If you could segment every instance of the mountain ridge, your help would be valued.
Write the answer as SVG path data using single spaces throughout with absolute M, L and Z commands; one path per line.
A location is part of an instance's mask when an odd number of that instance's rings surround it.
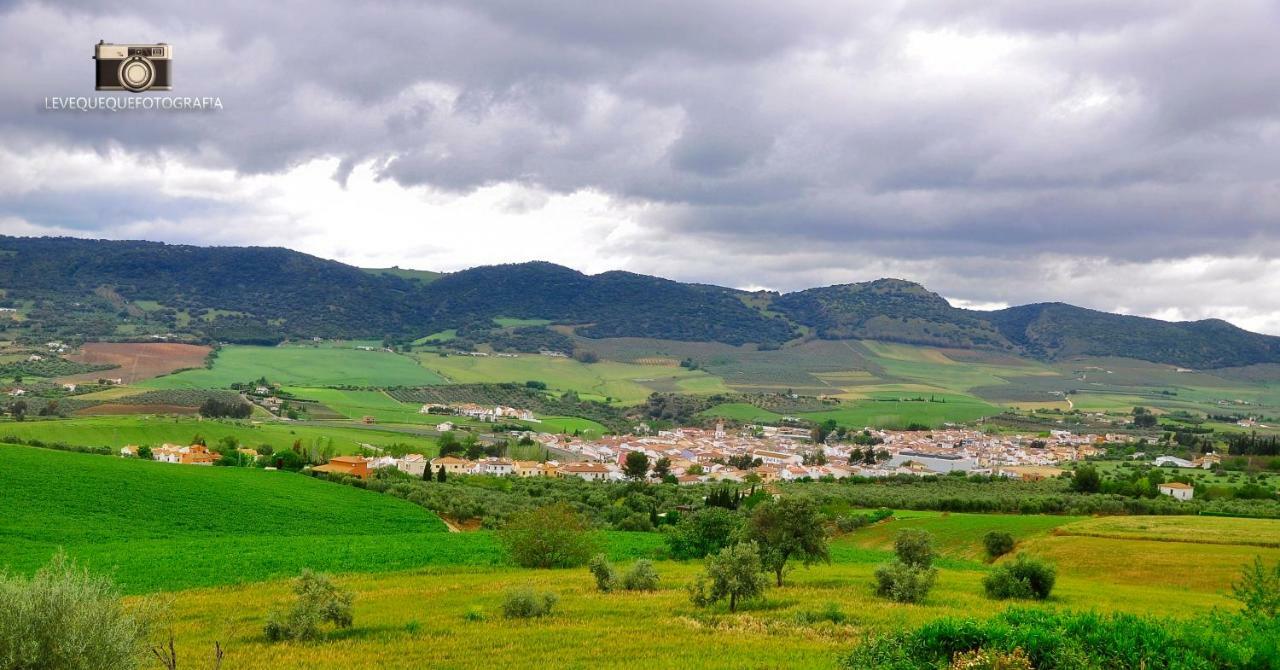
M 1192 368 L 1221 368 L 1280 361 L 1280 337 L 1251 333 L 1220 319 L 1174 322 L 1104 312 L 1057 302 L 1041 302 L 990 311 L 960 309 L 916 281 L 888 278 L 787 292 L 753 291 L 684 282 L 619 270 L 590 275 L 546 261 L 480 266 L 446 274 L 397 268 L 363 269 L 280 247 L 206 247 L 148 242 L 0 236 L 0 303 L 26 319 L 1 325 L 21 338 L 124 338 L 174 330 L 211 340 L 265 344 L 300 337 L 382 338 L 399 343 L 448 329 L 465 329 L 483 339 L 498 317 L 551 320 L 586 338 L 636 337 L 778 347 L 798 338 L 869 339 L 932 346 L 997 350 L 1047 360 L 1087 355 L 1114 355 Z

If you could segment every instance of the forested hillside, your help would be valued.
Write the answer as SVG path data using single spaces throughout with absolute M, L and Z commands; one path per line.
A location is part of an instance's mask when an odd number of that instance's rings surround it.
M 570 349 L 571 341 L 546 327 L 560 324 L 587 338 L 635 337 L 777 347 L 806 333 L 824 339 L 868 339 L 945 347 L 991 349 L 1048 360 L 1081 355 L 1120 356 L 1200 369 L 1280 362 L 1280 338 L 1251 333 L 1219 320 L 1177 323 L 1099 312 L 1058 303 L 1030 305 L 989 312 L 959 309 L 919 284 L 892 278 L 783 294 L 746 292 L 622 272 L 589 275 L 544 262 L 479 267 L 449 274 L 398 269 L 366 270 L 281 248 L 199 247 L 148 242 L 0 237 L 0 327 L 7 336 L 34 342 L 52 339 L 132 339 L 171 333 L 211 341 L 271 344 L 287 338 L 368 338 L 404 342 L 451 330 L 461 343 L 493 345 L 498 350 Z M 505 328 L 492 320 L 499 317 L 540 324 Z

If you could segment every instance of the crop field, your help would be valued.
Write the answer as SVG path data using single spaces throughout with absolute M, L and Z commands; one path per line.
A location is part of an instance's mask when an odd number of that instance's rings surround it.
M 601 548 L 624 570 L 638 557 L 655 557 L 662 587 L 654 593 L 598 593 L 586 569 L 530 570 L 511 567 L 491 532 L 449 533 L 437 517 L 412 504 L 387 496 L 289 473 L 235 468 L 204 468 L 0 445 L 0 505 L 24 512 L 0 519 L 0 566 L 28 574 L 60 547 L 91 570 L 111 574 L 126 592 L 139 597 L 163 591 L 179 655 L 198 668 L 216 640 L 227 651 L 226 666 L 241 668 L 543 667 L 624 668 L 641 659 L 654 668 L 826 668 L 867 634 L 913 626 L 943 616 L 986 617 L 1011 606 L 1130 612 L 1183 618 L 1237 606 L 1223 594 L 1241 566 L 1258 554 L 1268 561 L 1280 560 L 1280 550 L 1235 542 L 1275 534 L 1274 522 L 1203 517 L 1097 518 L 909 512 L 831 540 L 832 563 L 790 570 L 786 584 L 731 615 L 723 605 L 704 610 L 692 606 L 683 587 L 701 571 L 701 562 L 666 561 L 660 533 L 601 533 Z M 289 601 L 289 579 L 305 566 L 329 572 L 355 595 L 354 627 L 308 643 L 268 643 L 261 632 L 267 613 Z M 980 536 L 989 530 L 1007 530 L 1018 539 L 1018 549 L 1056 561 L 1060 575 L 1052 599 L 1041 604 L 990 601 L 982 595 L 981 580 L 991 568 L 981 559 Z M 898 605 L 872 595 L 874 567 L 889 559 L 893 535 L 905 527 L 932 532 L 940 554 L 938 584 L 923 604 Z M 500 604 L 507 590 L 528 586 L 558 594 L 560 603 L 548 618 L 515 622 L 502 618 Z M 801 616 L 832 607 L 844 612 L 845 621 L 812 623 Z M 1161 541 L 1181 521 L 1201 542 Z M 1064 535 L 1072 529 L 1099 535 Z
M 702 611 L 691 605 L 683 588 L 702 568 L 699 562 L 657 561 L 662 587 L 654 593 L 598 593 L 586 569 L 524 570 L 496 565 L 487 568 L 433 566 L 391 574 L 351 574 L 338 577 L 341 584 L 355 592 L 355 627 L 311 644 L 268 644 L 260 632 L 268 611 L 288 600 L 288 581 L 174 593 L 174 630 L 180 653 L 195 658 L 218 641 L 227 651 L 227 660 L 243 668 L 529 667 L 632 668 L 638 659 L 653 668 L 832 668 L 836 657 L 868 634 L 912 626 L 943 616 L 990 616 L 1014 604 L 983 598 L 981 580 L 989 567 L 973 559 L 970 536 L 991 529 L 1011 530 L 1027 545 L 1048 539 L 1053 525 L 1072 521 L 1063 518 L 912 514 L 834 540 L 832 564 L 794 569 L 783 588 L 769 588 L 765 598 L 732 615 L 722 606 Z M 1052 600 L 1038 607 L 1191 616 L 1217 608 L 1234 609 L 1219 580 L 1178 581 L 1161 577 L 1159 560 L 1147 571 L 1140 560 L 1122 571 L 1122 578 L 1101 580 L 1077 569 L 1062 571 Z M 874 566 L 890 557 L 881 547 L 896 525 L 926 528 L 937 535 L 943 555 L 937 587 L 922 605 L 897 605 L 875 597 L 871 589 Z M 526 586 L 557 593 L 560 600 L 552 616 L 530 622 L 503 619 L 500 604 L 506 590 Z M 799 615 L 833 606 L 848 617 L 843 623 L 806 623 Z M 1229 578 L 1237 566 L 1230 562 L 1214 571 Z M 1110 547 L 1128 544 L 1129 540 L 1097 539 Z M 1175 545 L 1173 556 L 1186 556 L 1182 545 Z
M 339 453 L 356 453 L 361 442 L 381 446 L 405 444 L 424 454 L 436 454 L 435 440 L 424 436 L 371 426 L 343 425 L 321 425 L 275 422 L 256 423 L 230 420 L 203 420 L 187 418 L 151 418 L 139 416 L 97 416 L 52 420 L 29 420 L 22 422 L 0 421 L 0 440 L 7 436 L 85 446 L 107 446 L 117 449 L 128 444 L 153 446 L 165 443 L 188 443 L 196 435 L 203 436 L 210 445 L 230 435 L 249 447 L 266 444 L 277 450 L 289 448 L 300 439 L 304 445 L 329 444 Z
M 1181 517 L 1148 517 L 1126 516 L 1096 518 L 1065 525 L 1058 528 L 1056 534 L 1107 538 L 1151 540 L 1190 543 L 1240 545 L 1280 548 L 1280 519 L 1244 519 L 1197 516 Z
M 444 382 L 438 375 L 418 365 L 409 357 L 381 351 L 365 351 L 353 349 L 287 346 L 265 347 L 232 345 L 221 349 L 212 369 L 192 370 L 144 381 L 142 385 L 151 388 L 227 388 L 231 383 L 252 381 L 264 376 L 273 383 L 298 386 L 353 385 L 360 386 L 430 385 Z
M 1234 471 L 1225 471 L 1219 472 L 1197 468 L 1175 468 L 1162 466 L 1159 471 L 1167 481 L 1175 476 L 1188 478 L 1192 484 L 1209 486 L 1234 488 L 1247 483 L 1255 483 L 1274 487 L 1280 485 L 1280 475 L 1262 472 L 1256 474 Z M 1104 477 L 1128 479 L 1133 471 L 1139 466 L 1131 461 L 1092 461 L 1087 464 L 1096 468 Z
M 91 381 L 100 378 L 121 378 L 124 383 L 129 384 L 167 374 L 177 370 L 202 367 L 210 348 L 202 345 L 171 343 L 125 343 L 91 342 L 83 345 L 80 351 L 66 357 L 77 362 L 96 365 L 116 365 L 120 367 L 111 370 L 75 375 L 65 378 L 70 381 Z
M 347 418 L 358 420 L 365 416 L 373 416 L 378 422 L 434 425 L 450 417 L 419 414 L 420 405 L 413 405 L 395 400 L 382 391 L 330 389 L 320 388 L 286 387 L 285 390 L 300 399 L 311 400 L 321 403 Z
M 527 354 L 515 358 L 481 357 L 451 355 L 443 357 L 435 354 L 426 353 L 417 355 L 423 366 L 437 373 L 450 382 L 463 383 L 523 382 L 533 380 L 545 382 L 549 388 L 558 391 L 574 390 L 585 396 L 601 399 L 611 398 L 615 401 L 630 404 L 641 402 L 650 394 L 661 387 L 693 384 L 703 392 L 728 391 L 719 381 L 702 371 L 692 371 L 681 368 L 666 368 L 610 361 L 587 364 L 570 359 Z

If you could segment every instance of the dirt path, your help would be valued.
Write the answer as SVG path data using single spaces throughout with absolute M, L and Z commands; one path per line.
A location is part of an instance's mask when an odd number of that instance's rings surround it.
M 462 532 L 461 529 L 456 526 L 450 521 L 444 517 L 440 517 L 443 522 L 451 533 L 455 533 Z

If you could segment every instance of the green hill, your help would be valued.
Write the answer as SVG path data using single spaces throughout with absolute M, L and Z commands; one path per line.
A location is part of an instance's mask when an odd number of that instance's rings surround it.
M 185 466 L 0 444 L 0 507 L 7 511 L 0 519 L 0 566 L 27 572 L 46 562 L 59 547 L 96 570 L 114 570 L 118 581 L 129 591 L 171 590 L 202 585 L 243 582 L 296 573 L 303 566 L 329 570 L 398 570 L 441 560 L 440 552 L 471 551 L 465 543 L 442 543 L 446 528 L 440 519 L 421 507 L 384 495 L 293 474 L 252 469 Z
M 497 350 L 536 351 L 544 348 L 568 350 L 567 332 L 586 338 L 643 338 L 775 348 L 803 334 L 830 340 L 864 339 L 951 348 L 989 350 L 1054 361 L 1077 356 L 1118 356 L 1197 369 L 1280 363 L 1280 338 L 1248 332 L 1220 320 L 1174 322 L 1105 313 L 1057 303 L 1026 305 L 993 312 L 958 309 L 918 284 L 894 278 L 785 293 L 743 291 L 623 272 L 588 275 L 546 262 L 477 267 L 444 275 L 395 268 L 366 270 L 280 248 L 199 247 L 145 242 L 0 237 L 0 307 L 14 309 L 25 318 L 5 322 L 0 336 L 35 343 L 56 339 L 134 338 L 177 332 L 191 338 L 249 344 L 273 344 L 287 338 L 369 338 L 406 344 L 433 334 L 451 332 L 456 344 L 491 345 Z

